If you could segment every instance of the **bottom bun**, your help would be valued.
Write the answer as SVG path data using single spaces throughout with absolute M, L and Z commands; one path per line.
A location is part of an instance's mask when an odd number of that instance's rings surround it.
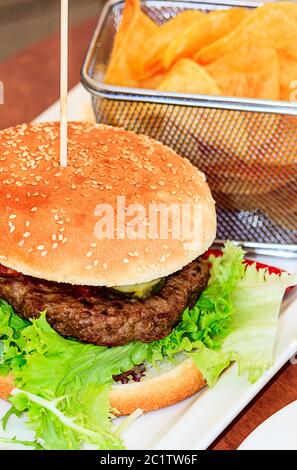
M 205 386 L 206 382 L 194 363 L 191 359 L 187 359 L 177 366 L 170 370 L 163 373 L 160 370 L 160 374 L 144 380 L 138 383 L 118 384 L 113 387 L 110 394 L 111 405 L 118 415 L 128 415 L 132 413 L 137 409 L 141 409 L 145 412 L 151 411 L 175 404 L 195 394 Z
M 162 366 L 159 374 L 138 383 L 118 384 L 114 385 L 110 393 L 110 402 L 117 415 L 128 415 L 132 413 L 137 409 L 141 409 L 145 412 L 151 411 L 175 404 L 195 394 L 205 386 L 206 382 L 194 363 L 191 359 L 188 359 L 168 371 L 162 373 Z M 0 377 L 0 399 L 8 399 L 11 392 L 14 387 L 13 378 L 10 374 L 10 376 Z
M 9 376 L 0 376 L 0 399 L 7 400 L 8 400 L 10 394 L 14 387 L 14 383 L 12 375 L 7 375 Z

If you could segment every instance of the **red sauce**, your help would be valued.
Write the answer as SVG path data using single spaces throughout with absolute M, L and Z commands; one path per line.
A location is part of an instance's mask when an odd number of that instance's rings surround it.
M 90 295 L 90 287 L 86 286 L 75 286 L 74 289 L 74 293 L 77 298 L 85 297 Z
M 8 268 L 0 264 L 0 277 L 11 277 L 15 278 L 20 276 L 21 274 L 18 272 L 10 268 Z

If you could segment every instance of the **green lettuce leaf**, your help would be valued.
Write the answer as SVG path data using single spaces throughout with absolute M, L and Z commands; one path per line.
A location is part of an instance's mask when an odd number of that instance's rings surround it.
M 0 337 L 1 341 L 0 356 L 0 375 L 5 375 L 15 368 L 18 368 L 25 364 L 23 348 L 25 347 L 25 341 L 22 336 L 22 332 L 30 323 L 22 319 L 15 314 L 11 306 L 2 300 L 0 300 Z
M 118 449 L 123 447 L 121 440 L 113 431 L 110 419 L 109 398 L 109 391 L 112 381 L 112 376 L 128 370 L 145 360 L 147 345 L 137 342 L 122 347 L 114 348 L 100 347 L 62 338 L 47 323 L 45 313 L 31 323 L 19 321 L 10 306 L 1 301 L 0 315 L 1 337 L 3 348 L 3 357 L 0 373 L 5 374 L 9 372 L 13 373 L 19 392 L 10 399 L 14 412 L 27 412 L 29 426 L 34 429 L 37 437 L 46 449 L 79 449 L 92 443 L 99 449 Z M 80 431 L 71 427 L 69 419 L 79 426 Z M 42 406 L 37 400 L 43 399 Z
M 189 356 L 194 362 L 206 381 L 209 387 L 213 387 L 217 381 L 220 375 L 230 364 L 233 358 L 232 352 L 227 352 L 214 350 L 204 347 L 202 344 L 201 347 L 198 351 L 190 353 Z
M 235 307 L 232 300 L 232 296 L 245 271 L 245 266 L 243 263 L 243 258 L 244 254 L 243 250 L 228 241 L 223 250 L 223 256 L 219 257 L 211 256 L 208 260 L 212 266 L 210 271 L 211 275 L 207 288 L 201 294 L 194 308 L 185 310 L 180 323 L 172 332 L 172 333 L 162 340 L 151 343 L 148 354 L 148 360 L 153 363 L 157 361 L 162 361 L 163 357 L 167 357 L 172 358 L 176 355 L 182 352 L 189 352 L 201 347 L 201 343 L 211 349 L 218 349 L 230 331 L 232 321 L 235 311 Z
M 209 386 L 213 386 L 222 372 L 232 361 L 236 361 L 238 365 L 239 375 L 247 373 L 249 381 L 253 383 L 261 376 L 266 369 L 273 365 L 274 359 L 274 348 L 278 325 L 278 319 L 282 300 L 287 287 L 297 284 L 297 276 L 284 273 L 280 275 L 270 274 L 268 269 L 257 269 L 256 264 L 247 266 L 232 292 L 229 299 L 233 307 L 233 313 L 228 333 L 223 340 L 218 350 L 213 350 L 201 345 L 198 351 L 190 355 L 205 378 Z M 218 258 L 213 264 L 213 270 L 216 271 L 216 263 L 221 263 Z
M 6 444 L 10 445 L 9 446 L 7 450 L 12 449 L 11 447 L 12 445 L 14 450 L 19 445 L 21 446 L 20 450 L 22 450 L 27 447 L 30 450 L 44 450 L 43 446 L 39 443 L 36 441 L 29 441 L 19 440 L 15 438 L 1 438 L 0 436 L 0 445 L 1 443 Z
M 293 276 L 283 272 L 281 276 L 274 274 L 269 274 L 268 269 L 261 269 L 257 270 L 256 265 L 248 266 L 241 280 L 232 294 L 232 302 L 236 311 L 232 321 L 230 334 L 225 339 L 222 345 L 221 351 L 232 353 L 232 358 L 237 361 L 240 374 L 247 373 L 249 377 L 250 382 L 253 383 L 261 376 L 266 369 L 273 365 L 274 359 L 274 348 L 277 331 L 280 308 L 285 291 L 288 287 L 297 283 L 297 276 Z

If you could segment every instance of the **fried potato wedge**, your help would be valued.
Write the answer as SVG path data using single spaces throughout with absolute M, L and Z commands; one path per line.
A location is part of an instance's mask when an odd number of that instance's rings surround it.
M 260 49 L 256 48 L 248 49 L 244 48 L 233 52 L 226 55 L 207 66 L 206 70 L 214 79 L 224 95 L 229 96 L 252 98 L 278 100 L 280 87 L 280 71 L 278 53 L 273 49 Z

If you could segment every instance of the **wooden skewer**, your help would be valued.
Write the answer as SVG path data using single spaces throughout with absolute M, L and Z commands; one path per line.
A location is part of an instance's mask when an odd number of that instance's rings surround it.
M 61 32 L 60 39 L 60 163 L 61 167 L 67 167 L 67 162 L 68 134 L 67 130 L 68 120 L 67 111 L 68 89 L 68 0 L 61 0 L 61 19 L 60 28 Z

